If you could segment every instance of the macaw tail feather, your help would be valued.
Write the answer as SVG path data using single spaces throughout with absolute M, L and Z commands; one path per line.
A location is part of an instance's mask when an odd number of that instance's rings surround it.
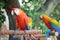
M 52 27 L 57 31 L 55 32 L 58 32 L 60 36 L 60 29 L 60 28 L 55 25 L 52 23 L 50 23 Z

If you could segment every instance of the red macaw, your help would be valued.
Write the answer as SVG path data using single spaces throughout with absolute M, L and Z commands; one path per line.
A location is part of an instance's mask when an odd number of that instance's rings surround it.
M 15 14 L 16 16 L 16 23 L 18 30 L 25 30 L 23 31 L 27 30 L 30 30 L 32 27 L 32 19 L 28 16 L 27 16 L 25 12 L 19 8 L 12 8 L 12 15 Z M 24 38 L 24 40 L 25 40 L 25 39 Z
M 32 19 L 31 18 L 27 16 L 25 12 L 18 8 L 12 8 L 12 10 L 16 15 L 16 23 L 18 30 L 27 30 L 28 29 L 29 31 L 31 26 L 32 28 Z
M 50 32 L 54 30 L 54 29 L 50 24 L 50 19 L 52 19 L 47 16 L 43 14 L 43 15 L 40 16 L 40 17 L 44 22 L 46 25 L 48 29 L 46 31 L 46 37 L 49 38 L 50 36 Z
M 59 34 L 60 35 L 60 27 L 58 21 L 52 18 L 48 17 L 47 15 L 43 15 L 41 16 L 42 19 L 45 23 L 48 28 L 50 28 L 47 30 L 47 35 L 49 35 L 49 33 L 50 31 L 55 30 L 56 31 L 55 33 L 58 33 L 54 35 L 58 35 Z M 49 30 L 50 29 L 50 30 Z

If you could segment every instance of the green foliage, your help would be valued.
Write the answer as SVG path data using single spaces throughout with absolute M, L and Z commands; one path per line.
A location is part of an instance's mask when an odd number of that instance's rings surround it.
M 58 20 L 59 22 L 60 18 L 60 3 L 59 3 L 54 10 L 50 15 L 52 17 Z
M 30 11 L 35 12 L 37 8 L 44 6 L 43 5 L 43 1 L 45 0 L 30 0 L 27 2 L 23 1 L 21 8 L 28 12 Z
M 3 8 L 5 4 L 3 0 L 0 0 L 0 8 L 2 6 Z
M 0 0 L 0 29 L 5 20 L 5 17 L 3 13 L 5 12 L 2 11 L 2 7 L 3 8 L 5 4 L 3 0 Z
M 40 19 L 40 23 L 39 23 L 41 27 L 40 29 L 42 30 L 42 34 L 45 34 L 46 32 L 47 27 L 46 27 L 45 23 L 41 20 Z

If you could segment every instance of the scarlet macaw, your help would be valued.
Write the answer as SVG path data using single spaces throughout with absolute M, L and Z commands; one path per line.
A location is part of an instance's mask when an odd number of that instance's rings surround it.
M 41 17 L 42 19 L 45 23 L 48 28 L 48 30 L 46 32 L 46 36 L 49 37 L 49 33 L 54 30 L 59 33 L 57 34 L 60 34 L 60 28 L 58 27 L 59 25 L 59 23 L 57 22 L 58 21 L 45 15 L 42 15 Z
M 12 10 L 16 15 L 16 23 L 18 30 L 28 30 L 26 29 L 30 30 L 30 26 L 32 29 L 32 19 L 31 18 L 27 16 L 25 12 L 18 8 L 12 8 Z

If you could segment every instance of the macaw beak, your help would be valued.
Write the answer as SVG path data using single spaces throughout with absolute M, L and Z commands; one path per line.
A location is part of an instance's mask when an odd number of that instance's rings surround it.
M 11 12 L 12 15 L 16 15 L 15 10 L 17 8 L 11 8 L 12 11 Z
M 42 19 L 42 15 L 38 18 L 40 18 L 41 21 Z
M 11 14 L 17 16 L 16 13 L 12 10 Z
M 14 8 L 11 8 L 11 15 L 14 15 Z
M 11 12 L 11 15 L 14 15 L 13 9 Z

